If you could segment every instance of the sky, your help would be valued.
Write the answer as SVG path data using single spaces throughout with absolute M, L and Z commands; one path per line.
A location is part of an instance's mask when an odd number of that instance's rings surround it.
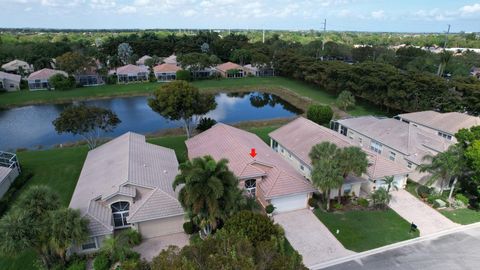
M 444 32 L 451 23 L 451 32 L 480 32 L 480 1 L 448 0 L 290 0 L 88 0 L 0 0 L 0 27 L 15 27 L 74 29 L 159 29 L 163 28 L 188 29 L 275 29 L 298 30 L 323 29 L 323 20 L 327 19 L 327 30 L 348 31 L 415 32 Z

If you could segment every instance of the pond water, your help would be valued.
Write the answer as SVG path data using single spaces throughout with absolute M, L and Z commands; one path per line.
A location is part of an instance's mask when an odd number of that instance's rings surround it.
M 11 150 L 19 148 L 51 147 L 53 145 L 81 140 L 81 137 L 68 134 L 57 135 L 52 122 L 68 104 L 57 104 L 55 105 L 38 105 L 15 108 L 0 112 L 0 150 Z M 303 112 L 279 97 L 274 95 L 255 92 L 248 93 L 224 93 L 216 95 L 217 108 L 211 111 L 206 116 L 214 119 L 219 122 L 230 123 L 253 120 L 263 120 L 277 118 L 291 117 Z M 102 134 L 107 137 L 114 137 L 130 131 L 144 134 L 170 128 L 184 127 L 180 121 L 169 121 L 151 110 L 147 103 L 147 97 L 129 97 L 87 101 L 83 103 L 110 109 L 115 112 L 122 121 L 112 133 Z

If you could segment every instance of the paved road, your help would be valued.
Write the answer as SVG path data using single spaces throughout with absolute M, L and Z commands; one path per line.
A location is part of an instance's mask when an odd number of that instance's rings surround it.
M 392 199 L 389 206 L 402 217 L 409 222 L 414 222 L 418 227 L 421 236 L 427 235 L 460 226 L 444 216 L 437 211 L 421 201 L 405 190 L 392 191 Z
M 428 240 L 386 251 L 372 255 L 353 261 L 347 262 L 324 269 L 333 270 L 354 270 L 358 269 L 367 270 L 387 270 L 391 269 L 400 270 L 414 270 L 418 269 L 425 270 L 455 270 L 459 269 L 464 270 L 476 270 L 480 269 L 480 227 L 471 229 L 446 235 L 432 240 Z
M 280 224 L 284 228 L 287 239 L 296 250 L 302 255 L 304 264 L 308 267 L 309 266 L 337 258 L 354 254 L 354 252 L 346 249 L 343 246 L 330 232 L 326 226 L 308 209 L 304 209 L 295 211 L 277 214 L 274 217 L 275 222 Z

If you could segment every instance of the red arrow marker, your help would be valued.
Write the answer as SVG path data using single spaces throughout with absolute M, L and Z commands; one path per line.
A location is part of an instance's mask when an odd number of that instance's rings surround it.
M 255 148 L 252 148 L 250 154 L 253 158 L 257 155 Z

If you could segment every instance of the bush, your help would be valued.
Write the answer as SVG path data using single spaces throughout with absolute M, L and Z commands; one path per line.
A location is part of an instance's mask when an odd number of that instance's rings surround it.
M 317 200 L 314 198 L 312 197 L 308 199 L 308 205 L 311 207 L 316 207 L 317 205 Z
M 82 260 L 76 260 L 71 263 L 67 269 L 68 270 L 85 270 L 86 268 L 86 261 Z
M 272 212 L 276 209 L 275 208 L 273 205 L 269 204 L 265 209 L 267 214 L 269 214 L 274 213 Z
M 183 224 L 183 228 L 186 234 L 190 235 L 194 233 L 194 226 L 193 222 L 189 221 Z
M 333 111 L 330 106 L 326 106 L 320 105 L 315 104 L 310 106 L 307 111 L 307 118 L 312 121 L 316 123 L 321 125 L 325 125 L 329 123 L 333 116 Z
M 57 75 L 53 75 L 49 80 L 50 85 L 56 90 L 66 90 L 75 88 L 76 84 L 75 79 L 71 76 L 68 77 L 61 74 L 55 74 Z
M 343 209 L 343 205 L 340 203 L 336 202 L 335 204 L 334 202 L 333 208 L 336 210 L 342 210 Z
M 430 194 L 432 195 L 428 195 L 427 200 L 428 203 L 433 205 L 434 204 L 436 199 L 440 199 L 442 197 L 436 194 Z
M 186 70 L 178 70 L 176 73 L 176 79 L 178 80 L 191 81 L 191 75 L 190 71 Z
M 113 85 L 113 84 L 117 84 L 118 80 L 117 76 L 115 75 L 111 75 L 107 76 L 106 80 L 106 84 Z
M 140 244 L 142 240 L 142 237 L 140 233 L 136 230 L 130 228 L 121 232 L 121 236 L 125 237 L 127 244 L 132 247 Z
M 108 257 L 105 253 L 99 253 L 96 257 L 93 264 L 95 270 L 109 270 L 111 263 Z
M 213 126 L 217 123 L 217 121 L 211 118 L 206 117 L 202 117 L 199 121 L 199 122 L 196 128 L 198 131 L 202 132 L 206 130 L 207 130 Z
M 455 199 L 462 202 L 464 205 L 468 205 L 469 203 L 469 199 L 464 195 L 460 193 L 458 193 L 455 195 Z
M 478 199 L 477 197 L 473 197 L 469 199 L 469 204 L 471 208 L 477 210 L 479 209 L 479 204 Z
M 422 198 L 426 198 L 432 193 L 432 189 L 426 186 L 421 185 L 419 186 L 418 186 L 417 190 L 417 194 Z
M 367 208 L 369 205 L 369 203 L 367 199 L 363 198 L 358 198 L 357 202 L 359 206 L 360 205 L 362 207 Z
M 262 214 L 249 211 L 240 211 L 229 218 L 225 223 L 223 230 L 227 232 L 232 234 L 241 233 L 251 241 L 254 245 L 259 242 L 264 241 L 270 240 L 272 236 L 280 236 L 281 232 L 275 225 L 271 219 Z
M 157 80 L 156 76 L 155 76 L 154 72 L 150 72 L 149 75 L 148 80 L 149 78 L 149 82 L 156 82 Z

